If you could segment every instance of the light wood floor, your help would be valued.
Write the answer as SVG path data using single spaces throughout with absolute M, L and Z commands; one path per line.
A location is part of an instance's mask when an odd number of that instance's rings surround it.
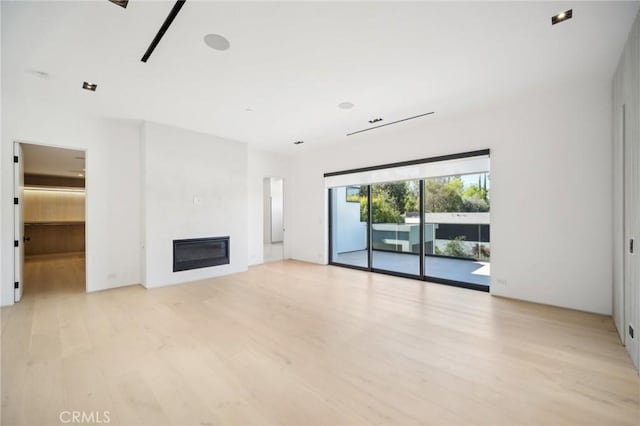
M 611 318 L 492 297 L 488 294 L 359 271 L 287 261 L 267 264 L 233 276 L 153 290 L 135 286 L 90 294 L 83 293 L 81 257 L 35 261 L 28 265 L 31 286 L 20 304 L 2 310 L 2 425 L 33 425 L 58 424 L 61 410 L 108 411 L 112 425 L 365 425 L 525 425 L 639 425 L 640 381 L 616 335 Z

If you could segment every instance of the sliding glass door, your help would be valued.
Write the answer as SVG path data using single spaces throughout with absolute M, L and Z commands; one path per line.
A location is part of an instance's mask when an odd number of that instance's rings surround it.
M 330 262 L 343 265 L 362 268 L 369 268 L 368 258 L 369 254 L 368 213 L 368 185 L 353 185 L 330 189 L 330 207 L 331 211 L 330 222 Z
M 420 276 L 420 237 L 419 192 L 420 182 L 417 180 L 405 181 L 376 184 L 372 185 L 372 213 L 371 217 L 372 269 L 414 276 Z
M 427 280 L 459 282 L 475 286 L 490 286 L 490 198 L 489 194 L 490 186 L 488 173 L 476 173 L 474 174 L 450 176 L 426 179 L 424 185 L 424 248 L 425 258 L 424 273 Z
M 489 150 L 465 153 L 325 174 L 325 182 L 329 190 L 329 259 L 331 264 L 483 290 L 489 290 L 491 249 L 490 232 L 490 198 Z

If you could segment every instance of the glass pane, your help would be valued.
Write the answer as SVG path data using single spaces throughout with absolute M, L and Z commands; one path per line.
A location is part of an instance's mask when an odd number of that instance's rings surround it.
M 377 269 L 414 275 L 420 275 L 420 263 L 419 248 L 420 244 L 419 195 L 419 181 L 415 180 L 372 185 L 372 267 Z
M 473 284 L 490 286 L 490 177 L 488 172 L 483 173 L 425 179 L 425 276 Z
M 368 186 L 355 186 L 341 187 L 330 189 L 331 205 L 331 262 L 367 268 L 368 264 L 367 212 L 368 204 Z

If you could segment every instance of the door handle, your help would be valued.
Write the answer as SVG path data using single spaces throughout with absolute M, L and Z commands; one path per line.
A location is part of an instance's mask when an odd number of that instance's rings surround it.
M 25 242 L 30 241 L 30 237 L 25 236 L 24 238 L 23 236 L 23 242 Z
M 629 240 L 629 253 L 632 254 L 634 253 L 634 240 L 635 239 L 631 238 Z

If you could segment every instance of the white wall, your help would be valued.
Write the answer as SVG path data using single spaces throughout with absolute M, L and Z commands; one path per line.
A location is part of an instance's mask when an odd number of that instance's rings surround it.
M 213 277 L 247 270 L 247 144 L 145 121 L 142 141 L 143 157 L 144 249 L 145 272 L 142 283 L 147 287 L 155 287 Z M 173 273 L 173 240 L 180 239 L 230 236 L 230 264 Z
M 326 146 L 314 150 L 311 145 L 293 161 L 291 191 L 294 198 L 291 239 L 293 258 L 318 263 L 327 262 L 327 209 L 323 173 L 361 167 L 487 148 L 491 148 L 492 224 L 492 294 L 606 314 L 611 314 L 611 234 L 612 230 L 611 197 L 612 173 L 610 80 L 602 78 L 574 77 L 532 90 L 463 114 L 450 115 L 445 111 L 438 111 L 432 116 L 350 137 L 338 146 Z
M 0 201 L 0 234 L 3 238 L 0 238 L 0 306 L 7 304 L 10 298 L 8 289 L 4 288 L 5 277 L 3 273 L 4 267 L 4 262 L 2 259 L 9 257 L 4 250 L 5 243 L 3 242 L 5 237 L 2 231 L 4 229 L 3 218 L 5 215 L 3 205 Z M 0 129 L 3 129 L 3 111 L 4 105 L 3 88 L 2 71 L 3 67 L 2 62 L 2 11 L 3 5 L 0 1 Z M 4 156 L 4 148 L 0 147 L 0 170 L 5 163 Z M 6 195 L 3 190 L 4 185 L 0 184 L 0 194 L 4 197 Z M 4 173 L 0 171 L 0 178 L 4 179 Z M 0 137 L 4 137 L 1 133 Z M 13 297 L 13 291 L 11 291 L 12 295 Z
M 139 229 L 139 195 L 137 183 L 140 178 L 138 167 L 139 161 L 139 124 L 131 122 L 87 117 L 77 114 L 67 114 L 55 108 L 55 103 L 44 105 L 12 94 L 8 96 L 6 90 L 3 97 L 2 158 L 2 180 L 1 195 L 2 221 L 1 225 L 2 243 L 2 305 L 13 304 L 13 207 L 11 203 L 13 190 L 13 165 L 12 161 L 13 143 L 17 140 L 86 151 L 87 222 L 86 226 L 87 252 L 87 291 L 93 291 L 140 282 Z
M 251 264 L 263 263 L 262 224 L 262 179 L 267 176 L 282 176 L 285 182 L 285 224 L 287 224 L 289 159 L 285 156 L 254 150 L 248 151 L 246 144 L 159 125 L 86 117 L 73 112 L 66 112 L 15 97 L 3 97 L 2 160 L 2 217 L 1 227 L 3 256 L 1 261 L 2 281 L 1 304 L 13 304 L 13 205 L 9 202 L 13 196 L 13 140 L 19 140 L 87 151 L 87 290 L 92 291 L 139 283 L 147 270 L 147 286 L 153 286 L 193 280 L 247 269 L 247 252 L 251 257 Z M 184 194 L 184 199 L 178 201 L 179 211 L 188 211 L 191 216 L 184 226 L 174 230 L 179 239 L 202 233 L 232 235 L 232 265 L 178 273 L 171 273 L 170 247 L 162 246 L 159 238 L 169 238 L 163 225 L 158 232 L 158 218 L 148 207 L 171 203 Z M 205 228 L 202 219 L 215 200 L 234 198 L 231 209 L 217 210 L 212 217 L 231 226 Z M 168 194 L 163 184 L 177 176 L 185 187 Z M 197 193 L 205 202 L 199 207 L 193 206 L 192 196 Z M 211 179 L 218 177 L 223 174 L 224 188 L 212 184 Z M 149 149 L 149 141 L 155 142 L 146 153 L 141 153 L 141 137 Z M 141 247 L 148 234 L 152 237 L 149 249 Z M 153 183 L 150 188 L 145 185 L 151 176 Z M 164 160 L 173 166 L 163 168 Z M 231 195 L 231 188 L 234 184 L 238 187 Z M 150 139 L 143 137 L 151 129 Z M 289 256 L 285 241 L 285 258 Z M 150 201 L 145 207 L 142 198 Z M 230 157 L 220 156 L 225 151 Z M 145 168 L 148 174 L 142 179 Z M 143 226 L 145 218 L 150 220 Z M 171 155 L 171 161 L 164 156 Z
M 613 316 L 620 336 L 636 367 L 640 367 L 640 340 L 637 334 L 640 330 L 640 261 L 637 247 L 633 255 L 628 253 L 628 238 L 635 238 L 636 248 L 640 242 L 640 170 L 640 13 L 636 19 L 627 41 L 615 74 L 613 82 L 613 173 L 614 184 L 613 188 L 614 200 L 613 209 L 614 225 L 613 234 L 614 238 L 613 253 Z M 623 146 L 623 130 L 622 105 L 626 105 L 626 115 L 624 135 L 626 150 Z M 636 330 L 633 338 L 628 332 L 628 325 Z M 626 221 L 623 209 L 626 203 Z M 627 177 L 623 182 L 625 167 Z
M 291 197 L 289 195 L 290 181 L 289 176 L 290 160 L 288 156 L 267 152 L 249 148 L 248 155 L 248 214 L 247 218 L 248 236 L 248 253 L 249 265 L 260 264 L 264 262 L 264 241 L 265 231 L 264 212 L 264 179 L 268 177 L 282 177 L 284 182 L 284 220 L 285 224 L 284 241 L 284 258 L 290 258 L 288 238 L 289 226 L 291 217 L 290 212 Z

